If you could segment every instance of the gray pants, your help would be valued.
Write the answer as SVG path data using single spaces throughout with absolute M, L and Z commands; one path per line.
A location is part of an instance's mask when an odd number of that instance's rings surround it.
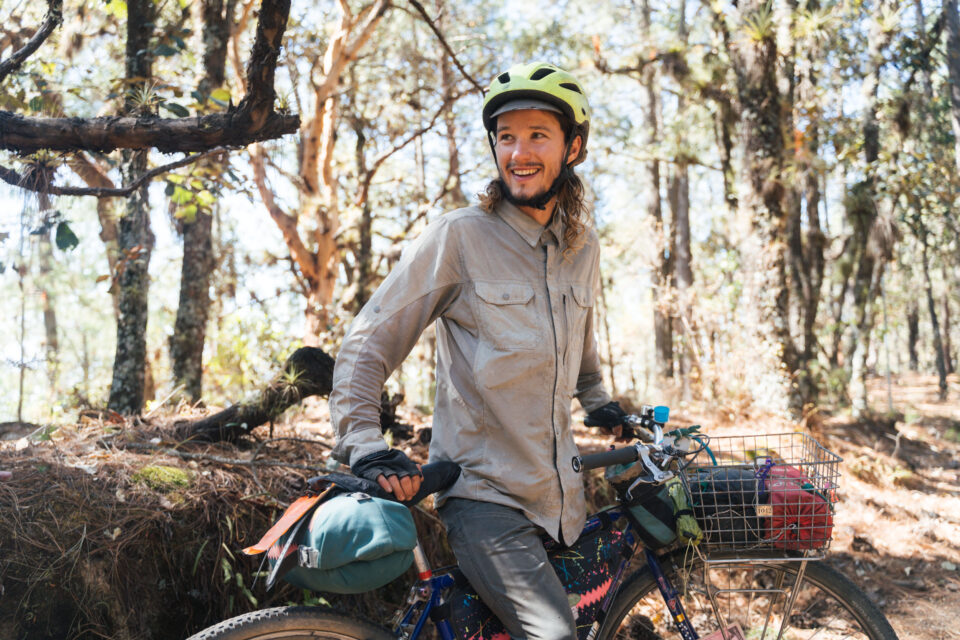
M 448 538 L 461 569 L 482 600 L 499 618 L 512 638 L 519 640 L 570 640 L 576 638 L 576 627 L 565 589 L 551 566 L 540 538 L 542 529 L 532 523 L 519 511 L 497 504 L 450 497 L 439 510 L 447 530 Z

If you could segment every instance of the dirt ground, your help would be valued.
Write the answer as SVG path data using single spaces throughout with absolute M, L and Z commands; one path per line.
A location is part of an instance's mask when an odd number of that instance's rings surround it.
M 171 599 L 165 611 L 194 611 L 176 626 L 194 630 L 246 608 L 243 595 L 256 595 L 261 606 L 280 603 L 297 595 L 287 590 L 268 596 L 259 585 L 246 592 L 251 569 L 229 553 L 253 541 L 281 504 L 296 495 L 306 477 L 330 468 L 327 458 L 331 436 L 325 401 L 316 401 L 289 413 L 274 431 L 262 427 L 246 445 L 181 445 L 167 439 L 186 410 L 156 416 L 145 424 L 125 425 L 83 422 L 43 434 L 39 440 L 0 440 L 0 472 L 14 468 L 13 478 L 0 474 L 0 498 L 21 514 L 29 503 L 37 514 L 53 499 L 50 487 L 74 496 L 78 487 L 100 511 L 80 517 L 59 513 L 49 521 L 17 518 L 0 542 L 0 604 L 43 602 L 42 588 L 31 601 L 34 584 L 27 566 L 41 552 L 82 568 L 108 557 L 121 560 L 137 540 L 178 549 L 159 569 L 138 558 L 128 558 L 130 569 L 95 578 L 78 569 L 76 582 L 86 599 L 74 596 L 78 587 L 64 585 L 65 598 L 94 604 L 112 599 L 111 589 L 128 590 L 140 602 L 150 597 Z M 878 602 L 903 640 L 960 639 L 960 427 L 960 377 L 951 377 L 948 402 L 938 402 L 935 377 L 911 375 L 895 380 L 892 390 L 893 412 L 857 422 L 841 412 L 816 414 L 805 425 L 820 442 L 843 458 L 834 539 L 827 561 L 840 568 Z M 699 424 L 711 435 L 794 432 L 796 425 L 781 419 L 696 405 L 674 412 L 671 425 Z M 123 607 L 89 617 L 86 624 L 98 632 L 88 637 L 156 637 L 156 622 L 133 620 Z M 61 638 L 71 624 L 69 618 L 60 629 L 34 622 L 18 605 L 15 622 L 0 621 L 0 637 Z M 183 468 L 191 479 L 183 488 L 157 488 L 142 476 L 146 464 Z M 610 443 L 580 426 L 576 435 L 582 451 L 600 450 Z M 872 406 L 880 411 L 887 408 L 887 388 L 884 379 L 872 382 Z M 420 436 L 430 418 L 402 408 L 398 413 Z M 416 438 L 393 443 L 423 460 L 427 449 Z M 166 588 L 162 585 L 188 574 L 207 576 L 198 589 L 198 578 L 187 578 L 194 589 Z M 41 526 L 46 549 L 28 545 L 30 526 Z M 193 524 L 196 539 L 175 540 L 178 523 Z M 159 586 L 151 586 L 138 571 L 160 572 Z M 292 467 L 256 466 L 235 461 L 252 460 Z M 432 555 L 441 553 L 442 541 L 429 540 Z M 200 543 L 210 535 L 224 539 L 224 545 Z M 425 513 L 421 521 L 431 528 L 435 520 Z M 169 454 L 175 446 L 184 458 Z
M 832 554 L 837 563 L 855 572 L 857 581 L 880 603 L 902 640 L 925 640 L 960 638 L 960 478 L 960 377 L 951 376 L 947 402 L 938 402 L 936 377 L 913 375 L 896 380 L 892 389 L 894 411 L 899 419 L 870 424 L 854 423 L 842 417 L 827 417 L 820 426 L 828 441 L 844 459 L 842 480 L 844 492 Z M 873 407 L 887 407 L 887 386 L 884 380 L 876 380 L 871 388 Z

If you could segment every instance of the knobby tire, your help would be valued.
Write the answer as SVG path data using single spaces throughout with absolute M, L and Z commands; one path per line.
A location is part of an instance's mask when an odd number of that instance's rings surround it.
M 191 636 L 189 640 L 396 640 L 388 631 L 371 623 L 318 607 L 291 606 L 259 610 L 231 618 Z

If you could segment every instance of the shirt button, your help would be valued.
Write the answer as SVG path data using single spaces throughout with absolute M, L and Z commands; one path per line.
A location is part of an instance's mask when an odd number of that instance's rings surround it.
M 503 293 L 502 295 L 502 299 L 504 300 L 508 300 L 510 296 L 506 293 Z
M 377 306 L 374 306 L 373 310 L 375 313 L 379 313 L 381 311 L 381 307 L 379 305 L 375 305 Z

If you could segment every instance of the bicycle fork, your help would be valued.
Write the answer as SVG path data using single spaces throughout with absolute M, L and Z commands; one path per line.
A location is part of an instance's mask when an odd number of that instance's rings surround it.
M 675 626 L 679 632 L 683 640 L 700 640 L 698 635 L 690 623 L 683 608 L 679 593 L 666 576 L 655 554 L 645 547 L 644 551 L 646 559 L 662 597 L 670 612 Z

